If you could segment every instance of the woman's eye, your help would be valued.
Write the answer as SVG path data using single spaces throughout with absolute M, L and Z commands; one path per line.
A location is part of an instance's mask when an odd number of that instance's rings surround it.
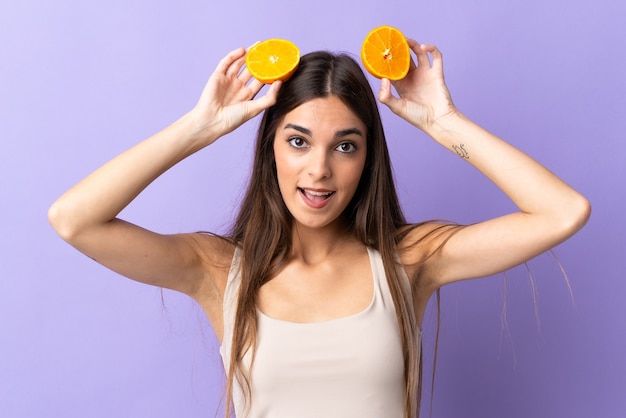
M 306 146 L 306 142 L 303 138 L 299 137 L 293 137 L 288 140 L 288 143 L 295 148 L 303 148 Z
M 337 150 L 343 153 L 351 153 L 355 151 L 356 151 L 356 147 L 353 143 L 347 142 L 345 142 L 338 145 Z

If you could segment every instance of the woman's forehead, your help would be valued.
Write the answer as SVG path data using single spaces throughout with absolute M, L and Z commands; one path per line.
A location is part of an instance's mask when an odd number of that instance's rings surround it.
M 286 114 L 278 128 L 283 129 L 288 125 L 301 127 L 313 133 L 320 130 L 334 130 L 332 131 L 351 129 L 357 129 L 365 134 L 365 125 L 361 119 L 342 101 L 337 96 L 330 96 L 328 97 L 312 99 L 303 103 Z

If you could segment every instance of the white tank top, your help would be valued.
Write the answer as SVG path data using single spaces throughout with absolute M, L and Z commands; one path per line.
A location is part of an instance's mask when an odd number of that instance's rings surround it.
M 404 418 L 404 397 L 405 393 L 404 366 L 400 332 L 381 257 L 378 251 L 368 248 L 374 284 L 374 294 L 370 305 L 359 313 L 338 319 L 311 323 L 298 323 L 274 319 L 258 311 L 258 337 L 256 355 L 251 374 L 252 399 L 248 410 L 244 402 L 242 389 L 235 378 L 233 389 L 233 403 L 237 418 L 351 418 Z M 232 336 L 240 278 L 239 262 L 240 250 L 236 248 L 228 278 L 224 299 L 224 334 L 220 351 L 226 372 L 229 370 Z M 408 283 L 405 271 L 401 269 L 400 273 Z M 243 359 L 249 365 L 250 353 Z

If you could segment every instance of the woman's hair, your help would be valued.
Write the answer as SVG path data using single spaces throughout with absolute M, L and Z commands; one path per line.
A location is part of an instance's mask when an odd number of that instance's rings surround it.
M 241 284 L 233 333 L 232 350 L 228 372 L 226 409 L 229 414 L 234 378 L 238 379 L 247 400 L 252 403 L 249 372 L 242 361 L 250 349 L 253 362 L 257 338 L 257 297 L 260 287 L 278 273 L 288 259 L 292 246 L 293 218 L 284 203 L 278 186 L 273 145 L 275 134 L 286 114 L 304 103 L 313 99 L 333 96 L 339 98 L 367 127 L 367 156 L 363 172 L 356 193 L 342 215 L 347 233 L 364 244 L 380 252 L 394 303 L 402 341 L 406 390 L 405 404 L 407 417 L 416 417 L 419 411 L 420 394 L 421 352 L 417 336 L 418 332 L 411 291 L 398 268 L 397 246 L 401 231 L 406 224 L 395 189 L 390 159 L 376 100 L 367 79 L 357 62 L 348 55 L 325 52 L 313 52 L 302 57 L 299 67 L 292 77 L 282 85 L 275 104 L 265 111 L 258 131 L 254 161 L 249 185 L 230 236 L 242 249 L 241 266 Z

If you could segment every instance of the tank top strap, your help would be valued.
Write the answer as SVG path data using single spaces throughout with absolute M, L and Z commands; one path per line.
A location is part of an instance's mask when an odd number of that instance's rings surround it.
M 232 342 L 232 338 L 235 321 L 240 283 L 241 279 L 240 269 L 241 251 L 240 247 L 235 248 L 228 276 L 223 299 L 223 335 L 222 342 L 220 346 L 220 351 L 226 368 L 229 364 Z
M 384 266 L 380 252 L 373 248 L 367 247 L 371 265 L 371 269 L 373 277 L 374 291 L 375 292 L 374 299 L 375 301 L 379 302 L 381 307 L 386 310 L 394 310 L 394 305 L 385 272 Z
M 367 247 L 372 265 L 372 270 L 374 277 L 374 281 L 376 296 L 380 301 L 384 309 L 390 309 L 395 310 L 395 305 L 392 297 L 381 254 L 378 250 Z M 398 257 L 396 255 L 397 272 L 402 290 L 402 294 L 409 306 L 413 306 L 412 292 L 409 278 Z M 411 310 L 411 320 L 415 325 L 418 334 L 421 335 L 421 330 L 416 321 L 415 312 Z

